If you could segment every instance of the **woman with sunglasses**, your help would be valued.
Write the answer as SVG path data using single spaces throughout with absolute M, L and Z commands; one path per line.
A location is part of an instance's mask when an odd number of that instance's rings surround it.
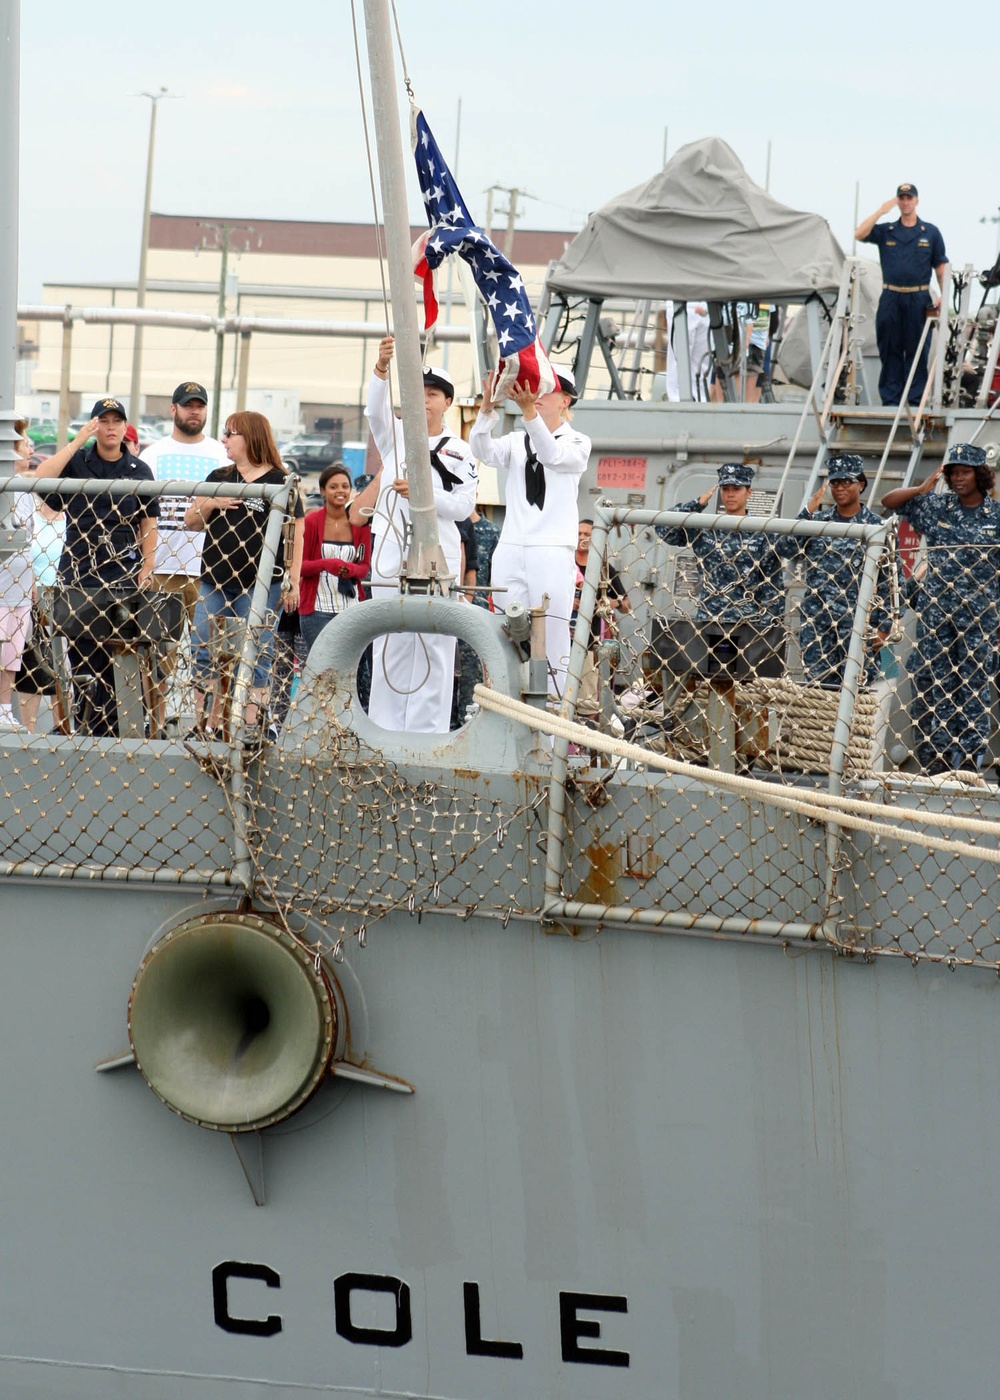
M 196 734 L 212 738 L 219 715 L 218 682 L 212 671 L 209 644 L 214 619 L 247 619 L 259 569 L 270 505 L 263 497 L 194 496 L 184 516 L 185 529 L 205 531 L 199 596 L 195 610 L 193 633 L 193 677 L 196 694 Z M 302 505 L 296 502 L 293 554 L 286 562 L 283 535 L 279 542 L 268 587 L 265 619 L 259 631 L 251 688 L 244 716 L 249 738 L 266 737 L 263 716 L 268 699 L 275 629 L 279 607 L 290 613 L 298 607 L 303 538 Z M 230 465 L 210 472 L 205 483 L 228 482 L 235 484 L 282 485 L 287 478 L 267 417 L 250 411 L 230 414 L 221 438 L 230 456 Z M 287 566 L 289 586 L 281 592 Z M 212 705 L 206 709 L 207 696 L 212 695 Z

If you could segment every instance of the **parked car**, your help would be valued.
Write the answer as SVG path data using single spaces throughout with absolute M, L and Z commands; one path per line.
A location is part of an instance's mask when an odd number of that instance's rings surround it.
M 308 433 L 300 431 L 287 438 L 278 439 L 279 449 L 283 455 L 287 451 L 293 451 L 307 445 L 327 443 L 330 439 L 328 435 Z
M 28 437 L 36 446 L 43 443 L 56 443 L 58 431 L 57 419 L 43 419 L 29 425 L 26 431 Z
M 330 464 L 340 460 L 341 444 L 337 439 L 314 437 L 301 437 L 288 443 L 282 451 L 282 458 L 286 468 L 297 473 L 317 473 Z

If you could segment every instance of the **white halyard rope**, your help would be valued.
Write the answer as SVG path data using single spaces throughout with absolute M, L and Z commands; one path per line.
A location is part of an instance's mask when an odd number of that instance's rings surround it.
M 535 730 L 648 767 L 691 778 L 823 822 L 833 821 L 844 827 L 903 843 L 915 843 L 931 849 L 1000 865 L 1000 850 L 903 830 L 900 826 L 852 815 L 859 812 L 892 818 L 893 823 L 920 823 L 987 836 L 1000 836 L 1000 824 L 943 812 L 936 813 L 869 802 L 817 792 L 804 796 L 771 783 L 677 761 L 541 710 L 480 684 L 474 688 L 474 699 L 483 708 L 518 721 Z

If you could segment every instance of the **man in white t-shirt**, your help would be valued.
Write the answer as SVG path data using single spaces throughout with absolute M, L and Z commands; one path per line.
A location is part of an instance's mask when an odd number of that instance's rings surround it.
M 226 466 L 229 459 L 225 448 L 216 440 L 204 434 L 207 412 L 207 391 L 200 383 L 188 381 L 177 386 L 173 394 L 170 411 L 174 426 L 171 435 L 149 445 L 141 454 L 141 460 L 148 464 L 156 480 L 204 481 L 212 470 Z M 186 529 L 182 521 L 189 501 L 186 497 L 164 496 L 160 501 L 159 530 L 153 577 L 154 586 L 161 591 L 178 593 L 182 599 L 187 623 L 190 628 L 199 591 L 203 532 Z M 160 674 L 166 679 L 174 669 L 176 654 L 172 652 L 160 659 Z M 161 728 L 163 721 L 163 705 L 158 705 Z

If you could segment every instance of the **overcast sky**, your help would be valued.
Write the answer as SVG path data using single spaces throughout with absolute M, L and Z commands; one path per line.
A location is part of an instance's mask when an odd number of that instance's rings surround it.
M 996 253 L 998 225 L 979 222 L 1000 204 L 996 134 L 989 116 L 995 84 L 994 1 L 970 0 L 954 13 L 959 33 L 925 2 L 807 7 L 802 0 L 773 0 L 769 5 L 590 0 L 509 10 L 477 0 L 447 7 L 397 0 L 404 47 L 415 94 L 446 155 L 454 155 L 458 100 L 462 103 L 457 179 L 475 216 L 483 218 L 488 185 L 518 186 L 532 194 L 519 227 L 580 229 L 590 211 L 653 174 L 662 163 L 666 127 L 670 150 L 705 135 L 728 140 L 754 179 L 764 184 L 768 139 L 773 143 L 770 190 L 787 204 L 823 214 L 849 253 L 857 180 L 862 214 L 873 210 L 904 179 L 919 185 L 921 215 L 941 226 L 951 261 L 986 266 Z M 179 98 L 160 104 L 153 195 L 155 212 L 213 217 L 370 221 L 372 216 L 349 0 L 243 0 L 239 6 L 214 0 L 186 9 L 108 0 L 22 0 L 20 297 L 37 301 L 44 281 L 134 279 L 137 273 L 150 103 L 137 93 L 165 86 Z M 411 217 L 422 213 L 411 169 Z

